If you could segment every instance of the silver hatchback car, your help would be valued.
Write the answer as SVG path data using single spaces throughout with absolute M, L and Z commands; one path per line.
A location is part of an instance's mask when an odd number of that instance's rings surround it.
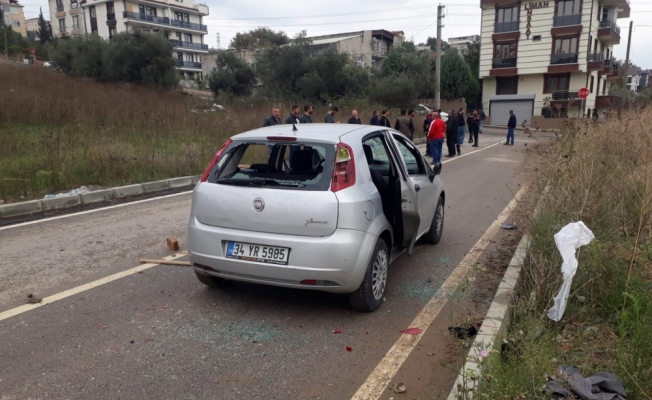
M 340 124 L 306 124 L 297 126 L 279 125 L 254 130 L 231 137 L 215 155 L 194 190 L 188 235 L 190 261 L 199 280 L 210 287 L 220 287 L 231 280 L 348 294 L 353 308 L 363 311 L 374 311 L 382 304 L 387 281 L 388 266 L 402 253 L 410 253 L 419 237 L 432 244 L 439 243 L 443 231 L 445 192 L 440 178 L 441 164 L 431 167 L 413 143 L 398 131 L 374 126 Z

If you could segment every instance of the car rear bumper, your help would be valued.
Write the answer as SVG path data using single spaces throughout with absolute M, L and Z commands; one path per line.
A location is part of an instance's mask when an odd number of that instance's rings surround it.
M 361 283 L 377 239 L 374 235 L 357 230 L 337 229 L 333 234 L 323 237 L 312 237 L 247 231 L 211 226 L 200 223 L 195 217 L 191 216 L 188 233 L 188 247 L 191 264 L 198 273 L 242 281 L 286 287 L 326 291 L 336 293 L 349 293 L 357 290 Z M 290 248 L 289 265 L 277 265 L 225 258 L 226 241 L 235 241 L 247 243 Z M 311 280 L 331 282 L 331 284 L 314 285 L 300 284 L 304 280 Z

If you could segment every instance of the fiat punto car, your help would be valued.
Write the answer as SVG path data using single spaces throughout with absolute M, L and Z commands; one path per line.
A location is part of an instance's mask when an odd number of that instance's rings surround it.
M 352 307 L 362 311 L 375 311 L 382 303 L 387 283 L 388 267 L 401 253 L 410 253 L 419 238 L 434 245 L 441 240 L 444 224 L 445 190 L 440 178 L 441 164 L 431 166 L 407 137 L 394 130 L 372 126 L 339 124 L 273 125 L 237 135 L 227 140 L 211 161 L 194 190 L 188 236 L 190 261 L 199 280 L 210 287 L 219 288 L 229 281 L 242 281 L 293 288 L 308 289 L 348 294 Z

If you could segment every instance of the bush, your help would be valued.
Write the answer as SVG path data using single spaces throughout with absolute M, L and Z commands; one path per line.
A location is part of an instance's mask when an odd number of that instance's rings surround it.
M 418 96 L 418 92 L 415 81 L 409 76 L 405 74 L 400 74 L 381 78 L 376 81 L 370 90 L 369 96 L 374 102 L 390 107 L 405 107 L 413 103 Z
M 216 57 L 216 69 L 212 71 L 208 78 L 210 90 L 217 96 L 222 92 L 230 92 L 236 95 L 249 95 L 256 80 L 254 70 L 242 59 L 235 52 L 223 51 L 219 51 Z

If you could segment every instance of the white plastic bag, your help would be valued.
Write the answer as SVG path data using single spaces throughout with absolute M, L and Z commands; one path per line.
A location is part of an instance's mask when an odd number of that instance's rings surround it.
M 563 261 L 561 269 L 564 278 L 563 284 L 558 293 L 554 298 L 554 304 L 548 313 L 548 317 L 556 322 L 560 321 L 563 316 L 570 292 L 572 280 L 577 270 L 578 264 L 576 257 L 576 251 L 579 247 L 587 245 L 594 239 L 594 235 L 586 226 L 583 222 L 579 222 L 571 223 L 562 228 L 554 237 L 556 245 L 562 257 Z

